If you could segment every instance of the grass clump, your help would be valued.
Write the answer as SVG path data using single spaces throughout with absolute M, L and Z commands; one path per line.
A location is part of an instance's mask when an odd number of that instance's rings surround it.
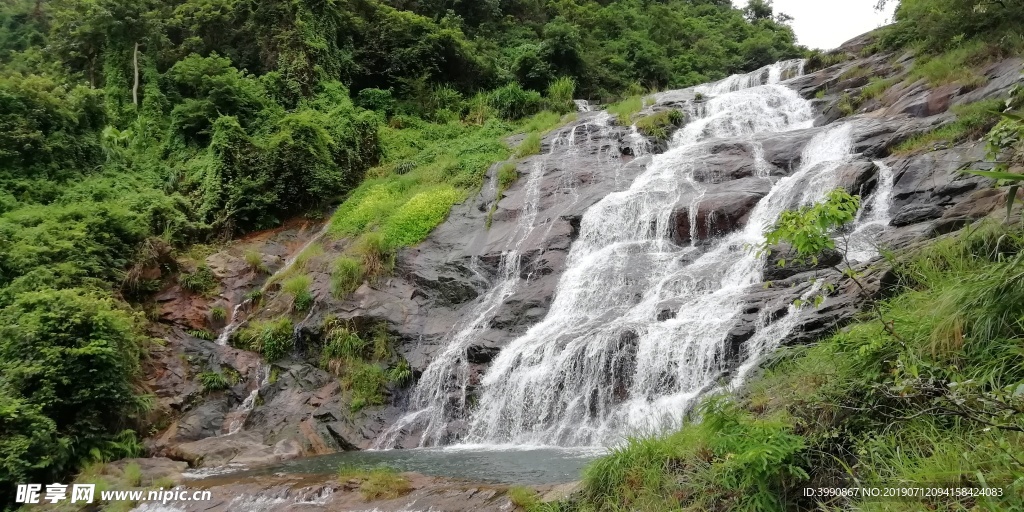
M 904 141 L 893 148 L 891 152 L 895 154 L 906 154 L 933 147 L 942 143 L 953 145 L 966 140 L 984 135 L 987 131 L 999 121 L 1004 104 L 1002 100 L 992 99 L 953 107 L 953 111 L 956 115 L 956 120 L 932 131 L 916 135 Z
M 332 270 L 331 276 L 332 280 L 332 293 L 338 297 L 346 295 L 356 290 L 363 283 L 364 272 L 361 260 L 351 256 L 344 255 L 335 260 Z
M 339 480 L 344 483 L 357 479 L 360 483 L 360 493 L 366 501 L 397 499 L 411 492 L 412 488 L 409 481 L 392 468 L 382 467 L 366 469 L 345 466 L 340 468 L 337 473 Z
M 401 360 L 389 367 L 389 361 L 393 361 L 394 355 L 391 339 L 383 325 L 380 326 L 368 335 L 361 335 L 350 326 L 330 318 L 325 324 L 324 344 L 321 348 L 319 359 L 320 367 L 340 377 L 343 388 L 351 392 L 350 410 L 356 412 L 365 407 L 385 404 L 387 384 L 407 385 L 411 378 L 411 370 L 405 360 Z
M 607 107 L 606 111 L 617 119 L 620 124 L 628 125 L 632 123 L 633 116 L 644 108 L 644 100 L 642 95 L 633 95 L 622 100 Z
M 277 320 L 258 320 L 253 322 L 233 335 L 231 341 L 233 346 L 259 353 L 269 362 L 275 361 L 289 354 L 293 347 L 293 325 L 291 319 L 284 317 Z
M 568 113 L 575 111 L 575 105 L 573 101 L 576 88 L 576 81 L 571 77 L 562 77 L 551 82 L 548 86 L 545 101 L 547 108 L 552 111 L 559 113 Z
M 868 84 L 863 87 L 860 92 L 859 99 L 862 102 L 879 97 L 887 91 L 895 82 L 894 80 L 877 77 L 872 77 Z
M 292 310 L 301 312 L 310 310 L 315 299 L 310 291 L 310 287 L 312 282 L 311 277 L 303 274 L 292 277 L 286 280 L 282 284 L 282 290 L 292 297 Z
M 138 464 L 133 462 L 125 466 L 123 470 L 123 479 L 126 484 L 131 487 L 140 487 L 142 484 L 143 477 L 141 469 Z
M 198 375 L 198 379 L 204 393 L 228 389 L 229 385 L 227 378 L 219 372 L 203 372 Z
M 517 158 L 521 158 L 532 155 L 539 154 L 541 151 L 541 142 L 542 144 L 541 135 L 537 132 L 530 132 L 522 142 L 516 147 L 515 155 Z
M 509 498 L 514 505 L 520 508 L 528 511 L 536 507 L 541 503 L 536 491 L 530 488 L 523 486 L 513 486 L 509 488 L 507 493 Z
M 639 119 L 635 122 L 635 126 L 640 133 L 648 137 L 661 141 L 668 140 L 670 133 L 670 128 L 679 126 L 684 121 L 684 116 L 682 112 L 676 109 L 662 111 Z
M 179 275 L 179 282 L 182 288 L 191 292 L 199 294 L 207 294 L 216 288 L 218 282 L 215 276 L 209 267 L 205 265 L 200 265 L 195 271 Z
M 211 318 L 215 321 L 222 321 L 226 320 L 227 316 L 227 311 L 225 307 L 221 306 L 214 306 L 210 311 Z
M 251 272 L 258 274 L 268 274 L 269 270 L 263 261 L 261 254 L 254 250 L 246 250 L 243 256 L 247 266 Z

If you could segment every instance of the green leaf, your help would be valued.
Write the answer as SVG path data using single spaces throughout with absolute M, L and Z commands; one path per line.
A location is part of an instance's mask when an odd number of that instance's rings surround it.
M 1020 181 L 1024 180 L 1024 175 L 1012 173 L 996 171 L 988 171 L 966 170 L 962 172 L 979 176 L 1000 180 Z

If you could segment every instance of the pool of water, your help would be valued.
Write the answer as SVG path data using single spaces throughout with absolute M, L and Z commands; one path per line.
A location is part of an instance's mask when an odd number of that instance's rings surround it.
M 427 475 L 499 484 L 537 485 L 566 483 L 580 479 L 583 467 L 596 458 L 608 452 L 602 448 L 577 448 L 502 446 L 456 446 L 452 447 L 402 450 L 343 452 L 334 454 L 297 459 L 261 468 L 235 473 L 236 476 L 253 476 L 284 473 L 311 474 L 334 474 L 341 468 L 371 469 L 383 466 L 403 472 L 415 472 Z

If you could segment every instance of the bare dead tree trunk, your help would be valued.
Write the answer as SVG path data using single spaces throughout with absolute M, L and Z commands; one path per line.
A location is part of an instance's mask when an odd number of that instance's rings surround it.
M 139 43 L 135 42 L 133 57 L 134 71 L 134 82 L 132 92 L 133 104 L 137 106 L 138 104 L 139 70 L 138 58 L 139 48 Z

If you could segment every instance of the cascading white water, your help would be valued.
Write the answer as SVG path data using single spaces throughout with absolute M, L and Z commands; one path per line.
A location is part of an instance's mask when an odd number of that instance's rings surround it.
M 422 428 L 421 445 L 435 445 L 449 442 L 446 426 L 449 422 L 466 418 L 466 388 L 469 384 L 470 370 L 466 354 L 467 348 L 483 332 L 502 305 L 522 284 L 523 243 L 538 229 L 542 228 L 537 222 L 537 215 L 540 208 L 541 185 L 548 166 L 545 158 L 539 158 L 534 161 L 534 167 L 527 177 L 524 204 L 518 214 L 515 230 L 510 234 L 498 266 L 497 281 L 476 305 L 464 323 L 455 327 L 445 347 L 436 355 L 419 380 L 413 394 L 411 412 L 401 418 L 375 441 L 375 448 L 388 448 L 394 445 L 398 437 L 416 428 Z M 599 133 L 610 125 L 610 116 L 603 113 L 589 123 L 561 130 L 551 144 L 549 155 L 560 151 L 572 153 L 580 134 L 589 138 L 593 128 Z M 564 207 L 569 208 L 576 199 L 568 174 L 565 186 L 571 198 Z M 551 230 L 553 223 L 548 223 L 543 229 Z
M 894 185 L 894 173 L 889 165 L 881 161 L 874 161 L 879 170 L 878 183 L 876 189 L 867 202 L 859 212 L 854 226 L 850 234 L 846 238 L 848 259 L 853 262 L 866 262 L 878 255 L 878 236 L 888 225 L 891 220 L 890 209 Z
M 614 443 L 632 432 L 676 426 L 695 400 L 718 385 L 734 366 L 725 341 L 743 311 L 743 293 L 760 281 L 765 260 L 750 249 L 764 241 L 763 234 L 786 208 L 817 201 L 838 184 L 840 166 L 853 158 L 851 124 L 825 129 L 806 144 L 798 170 L 774 183 L 769 193 L 752 209 L 744 229 L 707 244 L 679 246 L 668 237 L 674 208 L 688 204 L 692 239 L 696 239 L 698 213 L 709 173 L 702 160 L 721 139 L 740 140 L 751 145 L 756 177 L 772 180 L 759 138 L 767 134 L 810 127 L 813 115 L 808 101 L 778 82 L 802 73 L 803 61 L 787 61 L 694 89 L 703 98 L 688 112 L 693 120 L 676 134 L 669 151 L 654 158 L 626 191 L 611 193 L 586 211 L 547 316 L 501 351 L 482 380 L 479 404 L 467 419 L 465 389 L 469 370 L 463 354 L 518 281 L 519 245 L 534 221 L 525 213 L 500 266 L 503 277 L 478 305 L 474 318 L 458 330 L 418 383 L 411 412 L 377 440 L 376 448 L 393 447 L 398 436 L 422 428 L 421 447 L 448 443 L 449 422 L 469 422 L 468 443 L 579 446 Z M 745 343 L 743 360 L 731 375 L 731 385 L 737 385 L 759 357 L 773 349 L 797 324 L 797 310 L 790 306 L 788 315 L 773 322 L 761 317 L 755 335 Z M 884 175 L 872 203 L 886 201 Z M 539 171 L 526 186 L 539 186 Z M 660 317 L 670 307 L 674 316 Z M 804 294 L 817 293 L 816 285 Z
M 240 407 L 227 415 L 226 420 L 229 420 L 227 434 L 233 434 L 241 430 L 249 415 L 255 407 L 261 389 L 269 383 L 269 378 L 271 373 L 271 369 L 268 365 L 260 364 L 257 369 L 255 377 L 256 385 L 240 406 Z
M 674 245 L 667 236 L 673 206 L 689 197 L 691 215 L 695 215 L 706 186 L 693 177 L 702 171 L 701 159 L 717 138 L 741 138 L 809 126 L 812 114 L 808 103 L 787 87 L 759 84 L 765 80 L 777 80 L 800 64 L 783 63 L 772 69 L 728 79 L 704 88 L 706 94 L 721 94 L 706 103 L 703 116 L 683 128 L 675 137 L 675 147 L 654 159 L 627 191 L 610 194 L 586 212 L 547 317 L 502 351 L 482 381 L 483 392 L 470 422 L 470 441 L 495 443 L 580 445 L 607 444 L 639 429 L 657 429 L 677 425 L 686 409 L 728 370 L 725 338 L 741 313 L 743 292 L 761 279 L 763 260 L 748 248 L 763 241 L 762 234 L 788 206 L 820 200 L 835 184 L 835 170 L 852 157 L 851 126 L 844 125 L 822 132 L 806 145 L 799 170 L 777 182 L 751 213 L 745 228 L 714 243 L 709 249 Z M 773 347 L 796 322 L 780 321 L 762 328 L 747 345 L 751 358 Z M 666 304 L 674 304 L 675 318 L 656 321 Z M 755 144 L 755 161 L 761 152 Z

